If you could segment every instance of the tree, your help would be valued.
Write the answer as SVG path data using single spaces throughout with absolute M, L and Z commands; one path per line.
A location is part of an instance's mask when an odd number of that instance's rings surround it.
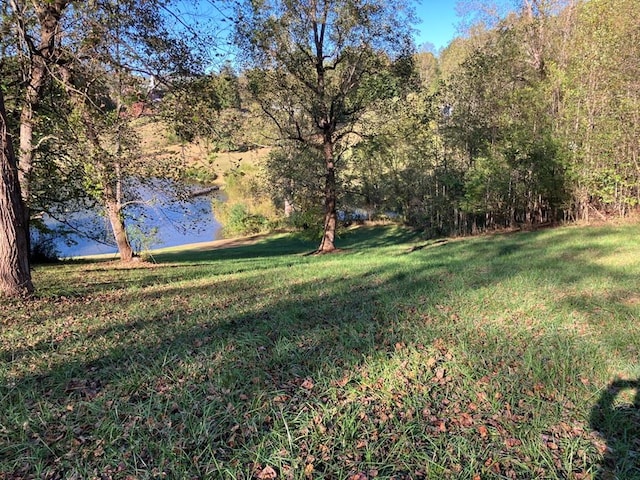
M 16 0 L 10 0 L 9 5 L 16 35 L 16 53 L 22 63 L 23 85 L 20 117 L 19 152 L 19 172 L 22 198 L 24 203 L 25 225 L 29 225 L 31 190 L 31 179 L 34 167 L 34 160 L 37 147 L 34 143 L 34 130 L 37 112 L 45 89 L 51 80 L 51 69 L 59 52 L 60 32 L 60 20 L 71 1 L 65 0 L 23 2 Z
M 342 154 L 347 148 L 350 135 L 368 107 L 380 97 L 390 94 L 384 78 L 392 66 L 406 65 L 403 61 L 410 57 L 413 49 L 410 27 L 414 20 L 411 6 L 408 1 L 354 0 L 268 0 L 263 2 L 245 2 L 237 28 L 236 38 L 252 69 L 250 73 L 252 90 L 264 111 L 277 126 L 284 140 L 293 140 L 319 151 L 324 170 L 324 218 L 322 239 L 317 251 L 321 253 L 334 251 L 337 220 L 337 175 Z
M 48 121 L 41 108 L 45 94 L 55 92 L 60 109 L 52 114 L 75 128 L 76 140 L 67 145 L 67 153 L 78 152 L 78 139 L 83 140 L 91 154 L 83 157 L 84 171 L 93 175 L 89 182 L 94 187 L 98 182 L 102 200 L 123 260 L 132 259 L 132 253 L 124 225 L 122 192 L 126 177 L 131 173 L 124 168 L 131 156 L 131 136 L 126 131 L 128 122 L 122 117 L 128 100 L 124 78 L 130 79 L 132 73 L 161 76 L 171 73 L 184 74 L 191 71 L 196 46 L 186 44 L 193 32 L 182 22 L 178 36 L 167 28 L 167 23 L 173 12 L 169 10 L 171 1 L 107 0 L 99 2 L 73 2 L 69 0 L 34 1 L 12 0 L 3 6 L 3 19 L 8 23 L 3 32 L 3 51 L 8 51 L 22 68 L 21 89 L 15 89 L 19 111 L 20 146 L 18 164 L 25 216 L 24 223 L 28 226 L 30 205 L 35 204 L 32 186 L 33 179 L 38 177 L 38 161 L 43 159 L 42 150 L 63 140 L 47 131 Z
M 0 294 L 10 296 L 22 295 L 33 291 L 29 264 L 28 233 L 20 190 L 17 165 L 9 130 L 2 89 L 0 89 L 0 202 L 0 229 L 3 233 L 0 237 Z

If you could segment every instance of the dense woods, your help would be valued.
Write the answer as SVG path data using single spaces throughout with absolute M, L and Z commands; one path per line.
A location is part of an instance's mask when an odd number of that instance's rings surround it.
M 288 224 L 319 232 L 320 251 L 332 251 L 339 220 L 393 218 L 424 231 L 428 236 L 467 235 L 489 230 L 624 216 L 634 211 L 640 199 L 640 13 L 632 0 L 529 0 L 503 4 L 505 14 L 499 18 L 482 17 L 440 52 L 414 51 L 407 36 L 413 20 L 411 8 L 403 2 L 269 2 L 238 4 L 232 16 L 238 55 L 221 68 L 204 68 L 198 52 L 208 33 L 183 22 L 178 36 L 167 30 L 166 18 L 174 18 L 166 3 L 132 1 L 81 5 L 73 2 L 10 2 L 3 5 L 0 68 L 7 115 L 3 115 L 3 186 L 6 191 L 22 192 L 22 206 L 3 202 L 2 229 L 37 222 L 43 212 L 64 212 L 79 204 L 99 202 L 110 220 L 123 260 L 133 257 L 127 234 L 125 206 L 136 199 L 125 191 L 130 178 L 184 175 L 189 168 L 176 160 L 158 170 L 158 159 L 145 158 L 130 122 L 135 103 L 153 103 L 155 113 L 182 142 L 206 141 L 212 152 L 270 148 L 268 158 L 255 167 L 260 174 L 227 176 L 247 184 L 236 191 L 262 197 L 262 201 L 236 199 L 240 234 L 243 221 L 265 228 L 275 225 L 272 215 L 263 215 L 265 198 Z M 161 98 L 150 98 L 150 77 L 163 81 Z M 19 246 L 14 239 L 4 251 L 15 253 Z M 22 284 L 31 288 L 21 260 Z M 256 203 L 262 205 L 259 220 L 251 209 Z M 11 171 L 12 155 L 16 159 L 19 175 Z
M 397 212 L 408 223 L 437 235 L 463 235 L 489 229 L 627 215 L 638 204 L 638 150 L 640 101 L 639 14 L 628 1 L 604 0 L 587 2 L 526 2 L 523 8 L 501 20 L 492 29 L 476 28 L 466 37 L 457 39 L 436 57 L 431 53 L 418 53 L 416 63 L 421 79 L 420 88 L 403 98 L 398 98 L 375 113 L 377 124 L 372 121 L 370 136 L 354 148 L 355 189 L 361 194 L 362 205 L 379 212 Z

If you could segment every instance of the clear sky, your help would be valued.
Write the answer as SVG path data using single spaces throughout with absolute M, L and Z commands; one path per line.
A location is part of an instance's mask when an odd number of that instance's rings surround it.
M 427 42 L 432 43 L 435 47 L 436 51 L 447 46 L 450 41 L 456 36 L 458 19 L 456 15 L 456 0 L 419 0 L 416 9 L 418 16 L 422 21 L 416 26 L 419 31 L 416 37 L 416 44 L 418 47 Z

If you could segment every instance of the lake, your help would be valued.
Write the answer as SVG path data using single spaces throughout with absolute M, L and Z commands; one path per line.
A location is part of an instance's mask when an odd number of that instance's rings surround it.
M 171 197 L 164 181 L 151 181 L 137 184 L 132 187 L 138 202 L 127 207 L 127 228 L 134 251 L 143 252 L 150 249 L 210 241 L 220 238 L 221 226 L 214 217 L 212 206 L 212 199 L 221 196 L 221 192 L 217 191 L 181 200 Z M 118 253 L 107 217 L 95 210 L 81 210 L 56 215 L 61 221 L 45 216 L 44 221 L 49 228 L 75 232 L 64 237 L 54 238 L 54 247 L 60 257 L 65 258 L 89 255 Z M 197 192 L 198 187 L 186 187 L 193 192 Z

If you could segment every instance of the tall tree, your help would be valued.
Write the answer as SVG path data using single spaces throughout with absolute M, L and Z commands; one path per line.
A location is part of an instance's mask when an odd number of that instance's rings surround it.
M 29 223 L 29 207 L 33 204 L 32 181 L 37 175 L 38 162 L 42 148 L 60 139 L 46 131 L 45 115 L 40 111 L 44 94 L 56 90 L 58 104 L 65 102 L 61 92 L 66 92 L 69 105 L 54 114 L 64 118 L 72 110 L 71 121 L 75 120 L 76 133 L 90 144 L 92 153 L 85 160 L 86 172 L 104 172 L 91 180 L 100 182 L 101 198 L 123 260 L 132 259 L 132 251 L 127 237 L 122 214 L 121 187 L 126 176 L 123 145 L 133 137 L 124 133 L 127 122 L 121 117 L 131 92 L 121 79 L 133 73 L 158 76 L 189 71 L 196 47 L 186 44 L 193 32 L 185 23 L 179 23 L 179 35 L 168 27 L 169 19 L 176 19 L 168 1 L 106 0 L 99 2 L 74 2 L 70 0 L 11 0 L 3 8 L 3 17 L 12 35 L 6 36 L 11 45 L 7 50 L 17 59 L 22 71 L 22 87 L 14 96 L 18 97 L 20 142 L 18 164 L 25 215 L 25 225 Z M 103 128 L 107 123 L 113 127 L 109 133 Z M 76 152 L 75 141 L 67 150 Z M 111 138 L 116 144 L 104 148 Z
M 28 244 L 27 238 L 28 234 L 20 191 L 20 187 L 16 160 L 9 131 L 2 90 L 0 90 L 0 229 L 3 233 L 0 237 L 0 295 L 16 296 L 32 292 L 33 288 L 30 272 Z
M 411 3 L 404 0 L 383 1 L 379 0 L 268 0 L 261 2 L 245 2 L 237 27 L 237 39 L 250 65 L 253 91 L 265 112 L 277 126 L 284 140 L 294 140 L 320 152 L 324 170 L 324 216 L 323 233 L 318 252 L 332 252 L 335 248 L 335 234 L 337 222 L 337 174 L 348 137 L 368 107 L 380 96 L 389 95 L 388 84 L 381 80 L 390 64 L 408 58 L 413 50 L 410 27 L 414 20 Z
M 61 34 L 60 22 L 65 10 L 70 5 L 70 0 L 37 1 L 29 2 L 17 0 L 9 0 L 16 39 L 16 53 L 21 57 L 23 90 L 20 115 L 19 154 L 19 172 L 22 196 L 24 204 L 25 224 L 29 224 L 29 209 L 31 193 L 31 177 L 33 173 L 36 147 L 34 143 L 34 130 L 37 112 L 45 89 L 51 79 L 52 66 L 56 62 Z

